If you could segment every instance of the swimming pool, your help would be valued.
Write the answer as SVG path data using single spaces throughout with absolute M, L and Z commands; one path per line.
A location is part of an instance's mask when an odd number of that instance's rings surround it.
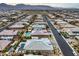
M 25 33 L 26 37 L 30 37 L 32 35 L 30 33 L 32 32 L 27 32 Z
M 23 49 L 25 45 L 23 42 L 20 46 L 22 46 L 17 50 L 23 50 Z

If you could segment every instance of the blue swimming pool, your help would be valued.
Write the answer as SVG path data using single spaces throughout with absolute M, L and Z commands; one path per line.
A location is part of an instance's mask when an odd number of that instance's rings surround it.
M 21 50 L 24 48 L 25 44 L 24 43 L 20 45 L 22 46 L 18 49 Z
M 30 37 L 32 35 L 30 33 L 32 32 L 27 32 L 25 33 L 26 37 Z

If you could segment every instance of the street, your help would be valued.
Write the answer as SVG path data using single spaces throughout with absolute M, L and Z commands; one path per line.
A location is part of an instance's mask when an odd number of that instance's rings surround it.
M 73 52 L 69 45 L 68 45 L 64 39 L 59 33 L 56 29 L 51 23 L 47 17 L 47 16 L 44 15 L 43 18 L 48 24 L 48 25 L 52 31 L 52 32 L 54 35 L 59 46 L 62 52 L 65 56 L 74 56 Z

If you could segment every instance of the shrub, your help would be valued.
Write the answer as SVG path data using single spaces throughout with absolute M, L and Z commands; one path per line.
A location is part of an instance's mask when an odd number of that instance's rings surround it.
M 69 34 L 66 32 L 59 32 L 66 38 L 68 38 Z

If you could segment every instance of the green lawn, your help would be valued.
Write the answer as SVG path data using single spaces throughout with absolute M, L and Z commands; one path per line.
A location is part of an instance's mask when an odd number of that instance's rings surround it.
M 66 38 L 70 37 L 68 36 L 70 35 L 66 32 L 59 32 Z

